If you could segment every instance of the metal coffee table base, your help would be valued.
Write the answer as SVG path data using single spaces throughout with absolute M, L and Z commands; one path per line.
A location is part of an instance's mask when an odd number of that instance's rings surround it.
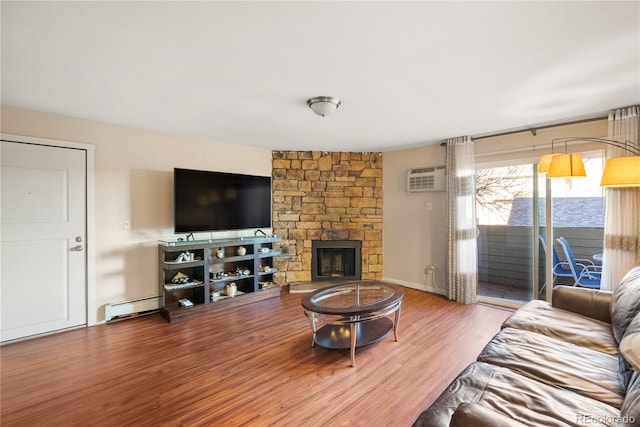
M 330 349 L 350 349 L 351 355 L 351 364 L 355 367 L 355 348 L 361 347 L 379 342 L 387 336 L 393 329 L 395 341 L 398 341 L 397 328 L 397 320 L 395 323 L 389 318 L 384 317 L 372 321 L 339 325 L 329 324 L 323 326 L 315 332 L 313 336 L 312 347 L 319 346 Z

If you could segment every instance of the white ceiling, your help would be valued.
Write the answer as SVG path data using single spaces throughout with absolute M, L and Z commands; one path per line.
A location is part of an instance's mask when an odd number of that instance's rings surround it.
M 601 115 L 610 109 L 640 103 L 640 2 L 582 1 L 560 2 L 151 2 L 1 2 L 2 36 L 2 104 L 217 141 L 275 149 L 345 151 L 384 151 L 435 143 L 449 137 L 484 134 Z M 329 95 L 342 98 L 342 105 L 331 117 L 318 117 L 306 105 L 307 97 Z

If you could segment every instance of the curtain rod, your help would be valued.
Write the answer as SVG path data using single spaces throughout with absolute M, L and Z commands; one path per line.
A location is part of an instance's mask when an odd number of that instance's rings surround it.
M 537 150 L 547 150 L 553 148 L 553 144 L 546 143 L 548 144 L 535 145 L 504 150 L 500 150 L 488 152 L 475 153 L 474 156 L 477 157 L 481 157 L 490 156 L 498 154 L 508 154 L 528 151 L 533 153 Z M 582 141 L 567 141 L 568 146 L 574 146 L 582 145 Z
M 533 126 L 516 130 L 502 132 L 486 135 L 475 137 L 470 137 L 474 141 L 495 137 L 508 135 L 530 131 L 535 137 L 537 130 L 552 128 L 569 125 L 584 123 L 606 119 L 608 118 L 608 114 L 603 116 L 601 116 L 561 123 L 538 126 Z

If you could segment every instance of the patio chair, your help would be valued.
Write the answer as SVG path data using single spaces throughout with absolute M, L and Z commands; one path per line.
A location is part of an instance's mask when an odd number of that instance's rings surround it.
M 556 239 L 562 247 L 570 266 L 573 277 L 575 281 L 573 286 L 578 286 L 598 289 L 600 288 L 601 276 L 602 272 L 600 266 L 595 266 L 592 262 L 590 265 L 579 263 L 575 259 L 572 248 L 566 238 L 560 237 Z
M 570 268 L 568 261 L 560 261 L 559 257 L 555 248 L 552 244 L 552 262 L 553 266 L 552 273 L 552 282 L 551 286 L 553 286 L 557 277 L 573 277 L 573 274 Z M 545 234 L 540 234 L 539 239 L 542 247 L 546 255 L 546 238 Z M 546 285 L 546 280 L 545 282 L 539 291 L 540 293 L 545 289 Z

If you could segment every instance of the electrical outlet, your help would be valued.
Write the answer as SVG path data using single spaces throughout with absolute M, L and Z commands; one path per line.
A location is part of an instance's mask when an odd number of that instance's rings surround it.
M 129 230 L 131 226 L 130 221 L 124 221 L 123 224 L 123 229 L 125 230 Z

